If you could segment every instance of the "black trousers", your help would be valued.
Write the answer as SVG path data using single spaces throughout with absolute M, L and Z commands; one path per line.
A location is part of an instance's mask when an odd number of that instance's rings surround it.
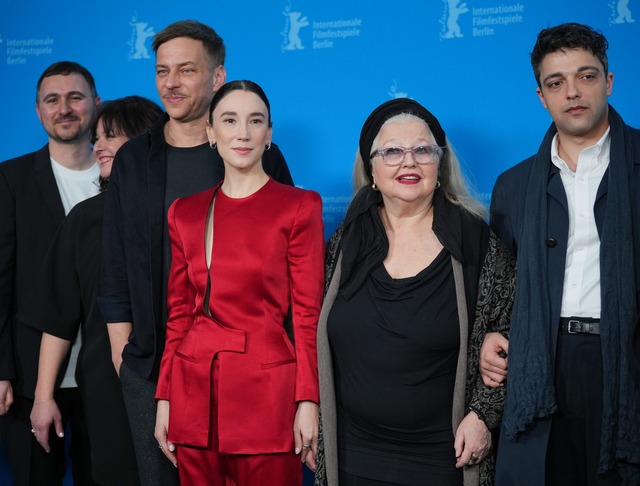
M 123 361 L 120 370 L 120 379 L 128 417 L 130 424 L 140 479 L 140 486 L 176 486 L 180 483 L 177 470 L 159 449 L 158 444 L 154 437 L 156 414 L 156 408 L 155 395 L 157 383 L 141 377 Z
M 547 452 L 547 486 L 589 486 L 618 485 L 622 482 L 615 471 L 606 477 L 598 477 L 597 471 L 600 454 L 600 436 L 601 430 L 603 379 L 601 342 L 600 335 L 559 333 L 556 353 L 555 384 L 559 412 L 553 416 Z
M 30 416 L 34 401 L 23 397 L 15 397 L 8 414 L 2 417 L 3 436 L 4 444 L 9 456 L 15 486 L 55 486 L 62 485 L 66 470 L 67 459 L 65 438 L 58 438 L 53 427 L 50 431 L 49 440 L 52 452 L 46 453 L 31 432 Z M 66 388 L 55 391 L 55 400 L 60 410 L 65 428 L 65 435 L 70 432 L 69 443 L 69 456 L 71 458 L 72 474 L 75 486 L 93 486 L 98 484 L 92 480 L 89 441 L 80 394 L 77 388 Z

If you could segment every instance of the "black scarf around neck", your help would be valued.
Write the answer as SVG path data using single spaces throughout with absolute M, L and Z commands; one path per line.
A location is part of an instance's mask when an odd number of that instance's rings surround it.
M 342 261 L 341 270 L 340 291 L 344 298 L 350 299 L 363 284 L 375 267 L 382 263 L 388 254 L 389 248 L 388 237 L 379 213 L 379 208 L 383 202 L 381 193 L 372 189 L 371 186 L 365 186 L 357 192 L 349 206 L 343 224 L 343 231 L 341 241 Z M 435 190 L 433 197 L 433 230 L 441 244 L 457 260 L 464 264 L 462 234 L 463 214 L 474 217 L 446 199 L 441 190 Z

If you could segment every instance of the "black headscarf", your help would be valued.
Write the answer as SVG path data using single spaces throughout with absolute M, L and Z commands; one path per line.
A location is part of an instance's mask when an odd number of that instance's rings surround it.
M 392 117 L 402 114 L 411 114 L 425 121 L 434 136 L 437 145 L 444 150 L 446 146 L 446 138 L 445 133 L 436 117 L 419 103 L 411 99 L 405 98 L 397 98 L 386 102 L 376 108 L 369 116 L 365 122 L 361 131 L 359 143 L 360 153 L 365 172 L 370 183 L 373 183 L 370 156 L 373 142 L 380 130 L 383 124 Z

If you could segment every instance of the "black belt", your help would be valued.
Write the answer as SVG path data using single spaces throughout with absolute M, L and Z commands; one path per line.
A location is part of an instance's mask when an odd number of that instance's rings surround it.
M 600 335 L 600 319 L 571 317 L 568 318 L 560 317 L 560 332 L 571 334 L 591 334 Z

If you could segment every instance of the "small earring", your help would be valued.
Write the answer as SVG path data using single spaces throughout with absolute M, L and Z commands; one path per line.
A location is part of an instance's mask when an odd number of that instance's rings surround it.
M 210 145 L 211 149 L 216 149 L 217 145 L 217 143 L 211 142 L 210 141 Z
M 268 143 L 267 145 L 266 143 L 265 150 L 269 150 L 271 147 L 271 143 Z
M 378 188 L 376 184 L 375 183 L 374 181 L 371 186 L 372 190 L 377 191 L 378 191 Z
M 436 183 L 435 188 L 437 189 L 441 187 L 441 184 L 439 180 L 437 180 Z

